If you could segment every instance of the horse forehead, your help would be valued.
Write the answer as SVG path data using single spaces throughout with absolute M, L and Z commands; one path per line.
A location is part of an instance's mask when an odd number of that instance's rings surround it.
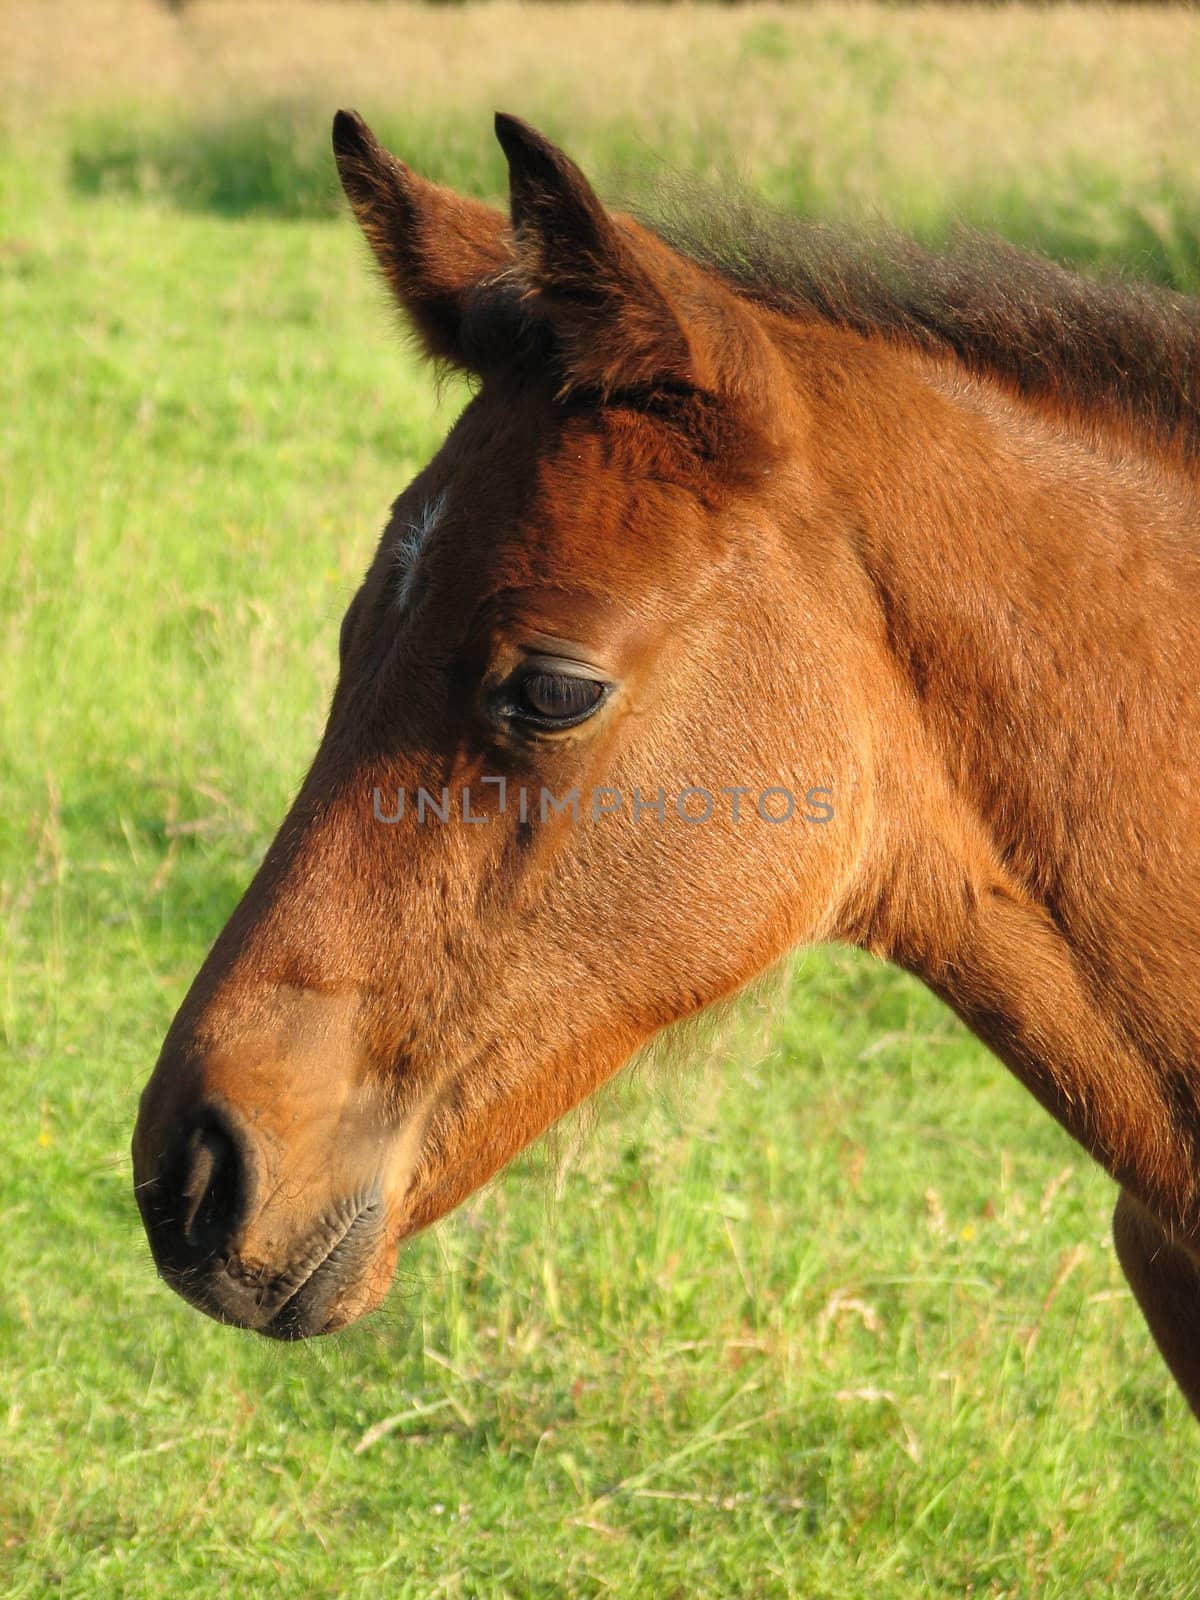
M 677 487 L 657 479 L 648 468 L 647 449 L 626 430 L 611 428 L 601 419 L 573 418 L 565 423 L 550 419 L 535 433 L 521 427 L 487 434 L 478 452 L 466 441 L 457 459 L 450 460 L 441 490 L 425 497 L 415 516 L 414 543 L 439 545 L 449 563 L 457 564 L 465 551 L 477 564 L 478 579 L 494 582 L 498 574 L 522 581 L 553 580 L 580 572 L 605 571 L 616 556 L 623 565 L 653 566 L 666 556 L 673 529 L 680 533 L 686 520 L 685 498 Z

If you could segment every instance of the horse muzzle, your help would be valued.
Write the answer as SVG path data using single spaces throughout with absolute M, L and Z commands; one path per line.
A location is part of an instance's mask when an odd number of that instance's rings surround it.
M 295 1339 L 336 1330 L 373 1308 L 385 1295 L 394 1269 L 403 1198 L 411 1171 L 404 1134 L 385 1114 L 381 1092 L 364 1082 L 335 1003 L 315 995 L 288 998 L 288 1027 L 274 1026 L 204 1051 L 168 1042 L 143 1095 L 133 1141 L 135 1193 L 155 1263 L 163 1279 L 191 1304 L 216 1319 L 280 1339 Z

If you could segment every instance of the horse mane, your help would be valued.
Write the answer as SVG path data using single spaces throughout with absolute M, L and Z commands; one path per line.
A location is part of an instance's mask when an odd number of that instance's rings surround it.
M 822 226 L 779 212 L 746 193 L 673 180 L 659 185 L 638 217 L 683 255 L 716 273 L 747 299 L 798 319 L 815 319 L 868 336 L 884 337 L 932 355 L 951 355 L 972 372 L 999 379 L 1024 394 L 1117 422 L 1193 460 L 1200 457 L 1200 300 L 1118 277 L 1089 278 L 991 237 L 960 227 L 942 252 L 929 251 L 898 231 Z

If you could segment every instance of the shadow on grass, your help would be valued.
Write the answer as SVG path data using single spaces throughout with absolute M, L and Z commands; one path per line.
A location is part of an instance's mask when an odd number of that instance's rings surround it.
M 138 109 L 89 117 L 75 122 L 69 149 L 69 180 L 76 193 L 163 201 L 180 209 L 229 216 L 259 215 L 299 219 L 335 217 L 344 208 L 329 145 L 332 106 L 304 100 L 282 100 L 189 116 L 150 115 Z M 912 231 L 925 243 L 937 245 L 960 220 L 1086 271 L 1126 270 L 1141 278 L 1185 292 L 1200 291 L 1200 189 L 1168 180 L 1131 193 L 1119 174 L 1098 162 L 1075 163 L 1051 192 L 1032 195 L 1007 179 L 968 192 L 923 196 Z M 450 108 L 443 115 L 417 114 L 375 120 L 378 136 L 422 174 L 472 196 L 497 200 L 505 191 L 503 164 L 486 118 L 468 118 Z M 737 157 L 723 128 L 699 126 L 683 136 L 645 141 L 622 122 L 607 128 L 582 128 L 572 153 L 598 172 L 650 173 L 661 162 L 708 179 L 737 171 Z M 837 221 L 844 209 L 835 174 L 821 187 L 805 151 L 793 151 L 785 163 L 752 176 L 753 186 L 790 213 Z
M 235 217 L 254 214 L 296 219 L 335 217 L 344 206 L 329 145 L 333 107 L 298 101 L 275 101 L 243 110 L 164 120 L 136 110 L 84 118 L 74 125 L 69 152 L 69 180 L 76 193 L 163 200 L 181 209 Z M 470 194 L 494 197 L 503 191 L 503 166 L 488 129 L 449 115 L 443 120 L 412 119 L 397 127 L 381 120 L 375 129 L 384 142 L 404 152 L 405 159 L 425 175 Z

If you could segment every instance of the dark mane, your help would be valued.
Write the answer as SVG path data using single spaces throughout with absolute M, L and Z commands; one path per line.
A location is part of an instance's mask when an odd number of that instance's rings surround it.
M 639 216 L 664 239 L 693 260 L 716 271 L 748 298 L 795 317 L 816 318 L 869 335 L 881 335 L 932 353 L 951 353 L 970 370 L 1005 380 L 1023 394 L 1051 399 L 1074 411 L 1110 416 L 1194 458 L 1200 457 L 1200 301 L 1120 278 L 1089 279 L 990 237 L 961 229 L 945 252 L 933 253 L 894 231 L 863 232 L 814 224 L 778 212 L 742 192 L 715 192 L 687 183 L 661 187 Z

